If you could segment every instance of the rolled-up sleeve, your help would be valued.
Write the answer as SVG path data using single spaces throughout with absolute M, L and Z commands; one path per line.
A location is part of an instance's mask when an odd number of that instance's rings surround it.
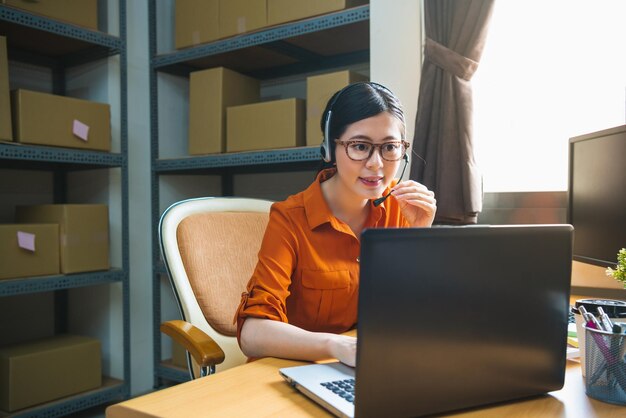
M 253 274 L 242 297 L 237 313 L 237 338 L 239 339 L 243 323 L 247 317 L 264 318 L 288 323 L 286 300 L 290 293 L 289 288 L 291 284 L 291 279 L 298 252 L 296 239 L 291 221 L 279 203 L 275 203 L 271 208 L 269 220 L 259 253 L 258 261 Z

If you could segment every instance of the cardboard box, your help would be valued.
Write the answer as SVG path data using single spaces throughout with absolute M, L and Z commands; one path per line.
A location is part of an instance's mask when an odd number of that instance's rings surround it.
M 101 360 L 101 345 L 99 341 L 88 337 L 68 335 L 59 335 L 53 337 L 4 347 L 0 349 L 0 409 L 10 412 L 25 408 L 100 387 L 102 383 Z
M 306 145 L 311 146 L 316 146 L 321 145 L 323 137 L 321 126 L 321 118 L 329 99 L 338 91 L 350 84 L 357 82 L 368 81 L 368 77 L 346 70 L 342 71 L 307 77 L 307 98 L 306 121 Z
M 0 36 L 0 140 L 5 140 L 12 141 L 11 111 L 10 102 L 7 50 L 5 37 Z
M 301 146 L 305 143 L 304 120 L 305 104 L 303 99 L 287 99 L 233 107 L 227 109 L 227 152 L 283 148 Z
M 13 136 L 15 141 L 25 143 L 86 149 L 110 151 L 111 145 L 110 105 L 79 99 L 20 89 L 13 91 L 11 96 L 12 102 Z M 83 132 L 86 126 L 87 132 Z
M 212 41 L 218 39 L 219 35 L 218 25 L 219 19 L 219 0 L 175 0 L 175 49 L 184 48 Z
M 267 26 L 267 0 L 220 0 L 219 5 L 219 22 L 218 26 L 219 32 L 219 37 L 223 38 L 253 31 L 261 28 Z
M 55 223 L 59 224 L 60 269 L 63 274 L 72 273 L 110 269 L 109 258 L 109 236 L 108 209 L 107 205 L 89 204 L 48 204 L 46 205 L 20 206 L 16 207 L 16 219 L 21 223 Z
M 188 149 L 190 155 L 226 152 L 226 107 L 254 103 L 260 101 L 260 85 L 259 81 L 225 68 L 220 67 L 191 73 L 190 78 L 189 125 L 189 134 Z
M 57 224 L 1 224 L 0 229 L 0 279 L 60 274 L 59 262 L 59 228 Z
M 268 6 L 267 19 L 268 17 L 268 25 L 273 25 L 328 13 L 369 3 L 369 0 L 267 0 Z
M 94 30 L 98 30 L 98 0 L 3 0 L 2 3 L 13 7 L 18 8 L 40 15 L 64 22 L 81 26 Z

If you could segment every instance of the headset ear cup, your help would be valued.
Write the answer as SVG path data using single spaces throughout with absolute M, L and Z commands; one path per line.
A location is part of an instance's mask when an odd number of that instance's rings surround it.
M 323 160 L 327 163 L 331 162 L 331 155 L 329 139 L 330 133 L 329 131 L 330 119 L 332 113 L 332 109 L 327 112 L 326 121 L 324 127 L 324 137 L 322 142 L 321 149 L 320 149 Z
M 327 141 L 324 139 L 320 148 L 320 150 L 321 156 L 324 162 L 330 162 L 330 157 L 326 144 Z

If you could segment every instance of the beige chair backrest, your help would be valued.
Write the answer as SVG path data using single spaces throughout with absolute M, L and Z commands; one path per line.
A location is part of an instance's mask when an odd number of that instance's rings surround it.
M 239 302 L 256 265 L 258 253 L 268 220 L 272 201 L 244 198 L 215 198 L 209 197 L 181 201 L 170 206 L 162 215 L 159 227 L 161 249 L 171 282 L 184 320 L 201 329 L 217 342 L 226 354 L 225 361 L 216 367 L 217 372 L 244 363 L 247 359 L 241 351 L 236 340 L 236 324 L 232 323 Z

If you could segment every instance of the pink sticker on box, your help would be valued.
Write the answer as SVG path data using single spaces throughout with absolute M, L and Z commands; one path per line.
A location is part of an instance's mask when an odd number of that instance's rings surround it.
M 89 126 L 77 120 L 73 120 L 73 134 L 79 138 L 85 141 L 88 141 Z
M 35 252 L 35 234 L 19 231 L 18 230 L 17 235 L 18 245 L 19 247 L 30 251 Z

